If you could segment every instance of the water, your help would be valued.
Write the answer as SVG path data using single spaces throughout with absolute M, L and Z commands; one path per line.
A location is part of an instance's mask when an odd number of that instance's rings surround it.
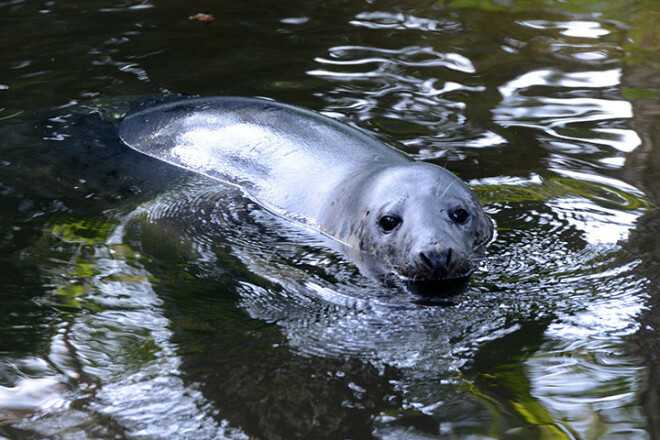
M 63 2 L 16 0 L 0 3 L 0 291 L 0 438 L 15 439 L 471 438 L 660 439 L 660 319 L 660 199 L 658 9 L 654 1 L 608 2 L 508 2 L 457 0 L 438 2 L 211 2 L 125 1 Z M 270 215 L 234 190 L 138 155 L 119 144 L 116 122 L 127 110 L 174 94 L 265 96 L 318 111 L 370 132 L 422 160 L 445 166 L 469 183 L 497 225 L 497 235 L 487 249 L 488 261 L 467 286 L 446 298 L 427 298 L 370 280 L 317 234 Z M 206 11 L 216 18 L 208 24 L 188 17 Z

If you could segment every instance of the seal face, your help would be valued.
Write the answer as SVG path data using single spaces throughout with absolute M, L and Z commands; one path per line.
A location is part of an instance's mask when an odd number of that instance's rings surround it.
M 356 251 L 350 255 L 371 268 L 378 267 L 381 273 L 394 273 L 405 279 L 418 281 L 465 278 L 473 271 L 476 254 L 493 235 L 492 224 L 467 185 L 446 169 L 432 164 L 420 162 L 364 133 L 332 119 L 301 108 L 262 99 L 229 97 L 182 99 L 127 114 L 119 126 L 120 137 L 129 147 L 153 157 L 239 187 L 258 203 L 275 213 L 318 230 Z
M 384 267 L 406 279 L 416 281 L 457 279 L 469 276 L 473 270 L 477 253 L 492 236 L 492 224 L 483 211 L 475 196 L 463 182 L 445 169 L 424 162 L 412 162 L 407 165 L 383 168 L 364 181 L 346 198 L 335 203 L 340 209 L 331 208 L 323 224 L 338 226 L 330 234 L 371 256 L 376 261 L 381 261 Z M 353 206 L 349 214 L 343 206 Z

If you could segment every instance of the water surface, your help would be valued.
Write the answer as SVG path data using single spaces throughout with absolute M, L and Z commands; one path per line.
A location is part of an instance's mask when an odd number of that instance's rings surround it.
M 257 1 L 247 2 L 91 1 L 0 1 L 0 228 L 0 438 L 14 439 L 467 438 L 660 439 L 660 321 L 660 199 L 658 9 L 653 1 L 602 2 L 568 1 L 315 2 Z M 468 284 L 448 297 L 428 298 L 369 279 L 323 237 L 262 210 L 236 190 L 143 157 L 120 144 L 115 127 L 125 111 L 181 94 L 263 96 L 306 107 L 368 131 L 419 159 L 447 167 L 469 183 L 496 224 L 497 234 L 487 251 L 488 260 Z M 200 11 L 214 15 L 210 23 L 189 18 Z

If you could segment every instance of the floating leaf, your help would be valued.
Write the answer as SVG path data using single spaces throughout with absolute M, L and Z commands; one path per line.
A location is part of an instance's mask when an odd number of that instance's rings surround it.
M 212 14 L 206 13 L 198 13 L 194 15 L 189 17 L 191 20 L 195 20 L 206 23 L 209 23 L 215 20 L 215 18 Z

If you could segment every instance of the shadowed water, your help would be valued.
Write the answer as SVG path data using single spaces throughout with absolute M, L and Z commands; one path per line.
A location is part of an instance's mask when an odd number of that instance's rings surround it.
M 204 2 L 193 5 L 164 1 L 43 2 L 28 0 L 0 3 L 0 116 L 0 438 L 115 439 L 463 438 L 660 439 L 660 346 L 657 335 L 660 291 L 660 193 L 657 8 L 654 2 L 501 2 L 458 0 L 442 2 Z M 369 132 L 417 158 L 444 166 L 468 182 L 497 226 L 484 263 L 466 285 L 417 294 L 404 285 L 386 286 L 365 276 L 328 238 L 270 214 L 232 188 L 139 155 L 120 144 L 116 123 L 126 111 L 180 94 L 264 96 L 309 108 Z M 189 17 L 208 11 L 216 20 L 205 24 Z

